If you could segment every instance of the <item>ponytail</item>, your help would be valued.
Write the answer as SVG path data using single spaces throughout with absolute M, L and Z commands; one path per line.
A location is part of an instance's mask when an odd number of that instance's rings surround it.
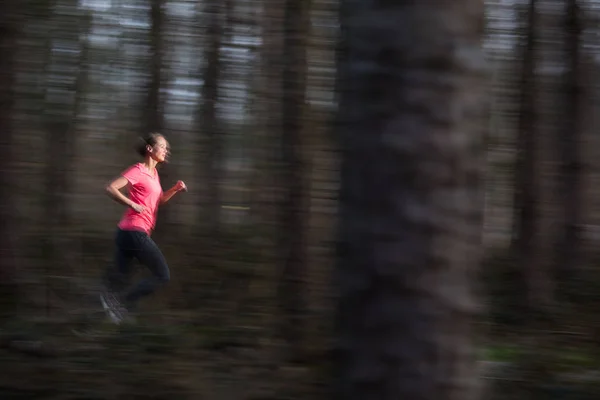
M 160 133 L 154 132 L 144 137 L 139 137 L 139 143 L 135 147 L 136 152 L 142 157 L 144 157 L 148 154 L 147 146 L 153 147 L 159 138 L 164 136 Z

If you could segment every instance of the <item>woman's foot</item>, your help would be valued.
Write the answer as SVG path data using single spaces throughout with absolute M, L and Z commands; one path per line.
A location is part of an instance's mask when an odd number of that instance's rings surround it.
M 128 313 L 127 309 L 123 306 L 116 295 L 108 291 L 109 290 L 104 290 L 100 295 L 100 301 L 106 313 L 113 323 L 118 324 L 122 323 L 126 319 L 128 319 Z

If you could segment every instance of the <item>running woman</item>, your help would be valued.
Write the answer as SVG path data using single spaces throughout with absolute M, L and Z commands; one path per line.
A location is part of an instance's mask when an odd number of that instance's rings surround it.
M 137 150 L 143 161 L 132 165 L 106 187 L 107 194 L 117 202 L 128 207 L 118 224 L 115 241 L 116 247 L 114 265 L 107 269 L 105 279 L 105 288 L 100 296 L 101 303 L 111 320 L 117 324 L 123 321 L 136 306 L 139 299 L 153 293 L 169 281 L 170 273 L 167 263 L 160 249 L 152 239 L 151 234 L 155 226 L 158 207 L 170 201 L 174 195 L 188 189 L 183 181 L 179 181 L 171 188 L 163 193 L 156 166 L 165 162 L 169 154 L 169 144 L 162 134 L 153 133 L 143 139 Z M 151 270 L 152 276 L 139 282 L 126 292 L 131 272 L 131 265 L 134 258 Z M 128 187 L 129 197 L 125 196 L 120 190 Z

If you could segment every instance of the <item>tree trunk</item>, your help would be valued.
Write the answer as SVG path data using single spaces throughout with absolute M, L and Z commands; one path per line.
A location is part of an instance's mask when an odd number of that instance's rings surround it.
M 207 203 L 203 208 L 201 226 L 208 226 L 209 237 L 216 239 L 219 231 L 221 201 L 220 196 L 220 173 L 222 166 L 222 142 L 219 121 L 217 115 L 217 107 L 219 92 L 219 83 L 222 69 L 221 56 L 221 43 L 224 32 L 223 7 L 218 0 L 209 0 L 205 7 L 204 17 L 208 22 L 206 38 L 205 62 L 202 76 L 203 82 L 201 107 L 200 112 L 201 134 L 207 138 L 207 148 L 201 152 L 203 159 L 200 163 L 206 165 Z
M 47 133 L 46 190 L 45 212 L 49 238 L 54 241 L 56 236 L 63 236 L 59 230 L 68 228 L 70 203 L 72 163 L 75 154 L 76 130 L 83 97 L 81 92 L 86 84 L 87 74 L 87 46 L 80 37 L 88 33 L 90 20 L 88 15 L 83 15 L 70 11 L 77 7 L 72 1 L 64 1 L 55 5 L 53 14 L 53 35 L 55 39 L 48 42 L 48 63 L 47 86 L 45 102 L 45 126 Z
M 143 137 L 153 132 L 157 132 L 165 134 L 164 129 L 164 105 L 160 92 L 163 85 L 163 58 L 164 54 L 163 31 L 165 26 L 164 5 L 164 0 L 151 0 L 150 7 L 150 19 L 151 23 L 150 32 L 150 50 L 151 56 L 149 68 L 150 78 L 145 91 L 145 102 L 144 117 L 141 135 Z M 162 242 L 167 241 L 173 236 L 164 228 L 169 226 L 170 221 L 168 207 L 159 207 L 157 216 L 156 239 Z M 170 179 L 171 171 L 167 158 L 167 162 L 160 166 L 160 178 L 162 187 L 166 189 L 171 185 Z
M 528 318 L 534 317 L 544 310 L 550 303 L 551 294 L 549 277 L 539 256 L 541 247 L 539 230 L 540 224 L 540 192 L 541 194 L 539 167 L 541 162 L 539 137 L 537 128 L 538 122 L 536 110 L 536 96 L 537 90 L 535 70 L 536 66 L 537 20 L 537 0 L 530 0 L 524 19 L 525 23 L 523 29 L 524 34 L 523 56 L 520 87 L 521 93 L 517 145 L 517 158 L 515 172 L 515 190 L 513 207 L 515 211 L 515 230 L 512 244 L 514 253 L 517 259 L 518 273 L 523 274 L 525 287 L 521 293 L 527 293 L 522 305 L 529 310 Z
M 309 33 L 309 16 L 310 2 L 303 0 L 286 0 L 284 12 L 284 26 L 282 90 L 283 102 L 281 141 L 281 185 L 283 189 L 279 243 L 283 268 L 280 286 L 279 298 L 284 315 L 282 332 L 284 338 L 288 341 L 293 357 L 300 357 L 303 351 L 305 328 L 304 319 L 306 312 L 305 286 L 306 272 L 306 222 L 307 214 L 305 208 L 306 169 L 302 150 L 305 142 L 302 138 L 305 106 L 306 74 L 307 65 L 306 54 L 306 38 Z
M 270 238 L 275 243 L 279 233 L 278 228 L 277 214 L 280 195 L 276 177 L 281 156 L 281 149 L 277 142 L 281 137 L 282 121 L 281 86 L 283 63 L 282 57 L 283 35 L 283 19 L 284 3 L 278 0 L 264 0 L 262 6 L 263 10 L 260 21 L 262 36 L 262 42 L 259 52 L 260 57 L 259 68 L 261 72 L 257 78 L 257 109 L 257 117 L 259 129 L 256 134 L 255 168 L 252 187 L 253 197 L 251 204 L 251 217 L 254 224 L 261 226 L 260 234 Z M 269 251 L 269 258 L 273 259 L 277 257 Z
M 150 17 L 151 21 L 150 44 L 151 48 L 150 77 L 146 93 L 146 101 L 144 113 L 144 121 L 145 125 L 142 134 L 144 136 L 152 132 L 162 132 L 164 126 L 163 111 L 161 100 L 160 91 L 162 84 L 162 67 L 163 53 L 162 34 L 164 22 L 163 5 L 164 0 L 151 0 Z
M 341 67 L 340 144 L 342 152 L 340 204 L 340 225 L 336 279 L 339 289 L 339 302 L 336 315 L 337 334 L 335 346 L 336 396 L 341 399 L 373 399 L 466 400 L 475 398 L 475 374 L 471 324 L 475 306 L 469 282 L 479 262 L 481 242 L 481 142 L 484 108 L 484 59 L 482 49 L 484 18 L 483 0 L 463 0 L 458 2 L 353 2 L 341 22 L 346 31 L 345 62 Z
M 581 232 L 583 205 L 583 172 L 581 148 L 582 122 L 581 111 L 583 107 L 581 101 L 582 79 L 583 73 L 580 60 L 581 11 L 577 0 L 568 0 L 565 21 L 565 30 L 567 37 L 566 55 L 568 62 L 568 68 L 565 80 L 565 107 L 566 111 L 564 128 L 562 129 L 557 143 L 560 156 L 560 171 L 559 176 L 560 182 L 558 195 L 562 205 L 562 225 L 556 247 L 557 251 L 556 265 L 557 269 L 557 281 L 564 285 L 568 283 L 581 265 Z
M 51 38 L 48 42 L 47 59 L 46 89 L 44 103 L 44 121 L 46 133 L 46 151 L 44 209 L 45 213 L 42 246 L 42 255 L 45 261 L 47 279 L 53 272 L 56 276 L 67 272 L 73 258 L 69 233 L 72 229 L 70 210 L 73 174 L 73 162 L 75 153 L 79 115 L 83 99 L 82 92 L 87 80 L 87 46 L 81 38 L 89 32 L 89 16 L 72 11 L 77 8 L 77 1 L 65 0 L 49 4 L 51 19 Z M 47 285 L 47 296 L 50 292 L 50 284 Z M 47 311 L 50 312 L 50 303 L 47 302 Z
M 5 0 L 0 3 L 0 130 L 0 150 L 3 154 L 0 158 L 0 235 L 2 239 L 0 247 L 0 318 L 13 313 L 16 302 L 16 288 L 15 275 L 16 271 L 15 258 L 15 233 L 14 228 L 15 222 L 14 218 L 15 212 L 12 181 L 12 150 L 14 133 L 12 121 L 14 106 L 15 63 L 17 48 L 18 26 L 16 19 L 17 0 Z

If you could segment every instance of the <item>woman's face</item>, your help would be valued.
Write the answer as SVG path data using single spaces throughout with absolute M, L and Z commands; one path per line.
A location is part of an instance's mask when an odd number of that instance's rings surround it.
M 159 163 L 162 163 L 166 161 L 170 153 L 170 149 L 169 144 L 164 137 L 158 137 L 155 144 L 150 148 L 149 152 L 149 156 Z

